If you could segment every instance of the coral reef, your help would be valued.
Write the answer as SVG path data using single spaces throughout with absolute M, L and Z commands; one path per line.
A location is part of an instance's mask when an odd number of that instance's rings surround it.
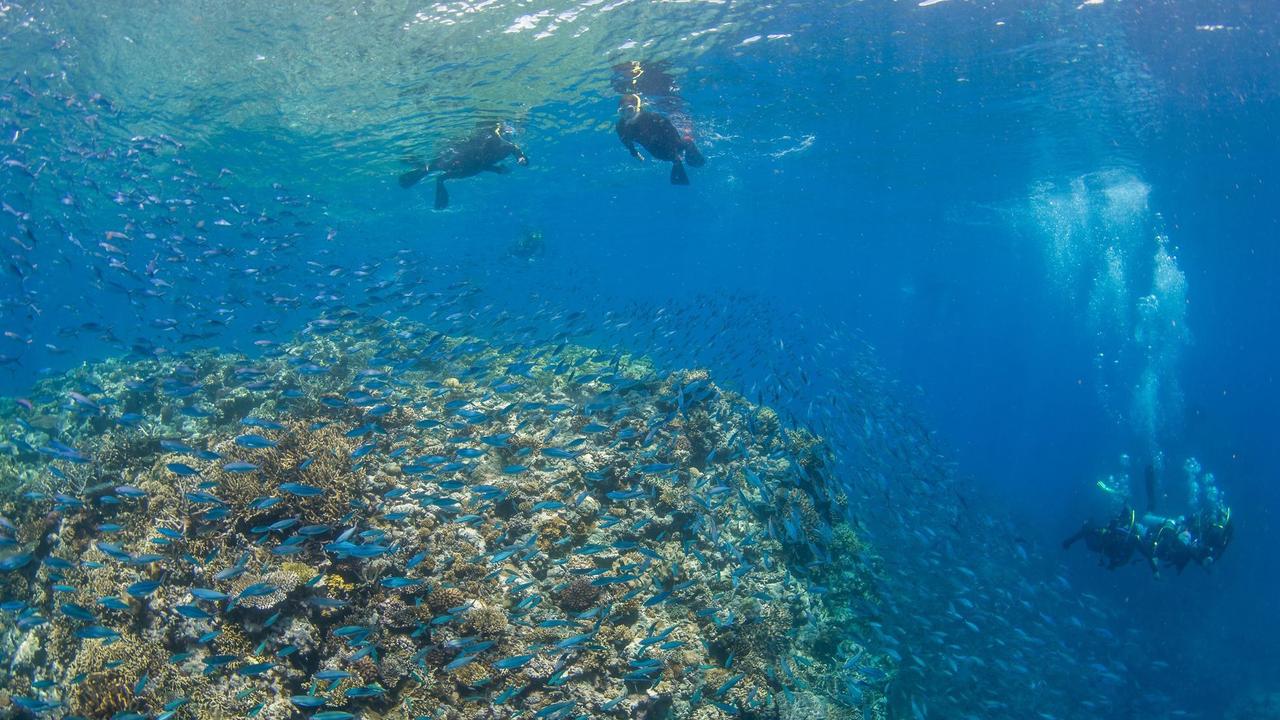
M 857 610 L 876 604 L 876 558 L 850 521 L 846 498 L 831 489 L 820 439 L 717 387 L 705 370 L 659 374 L 643 360 L 627 361 L 579 347 L 502 348 L 471 338 L 449 338 L 407 321 L 367 321 L 344 317 L 316 321 L 305 335 L 259 359 L 210 352 L 88 365 L 41 382 L 26 407 L 6 402 L 0 428 L 11 443 L 0 455 L 0 632 L 1 674 L 11 708 L 54 715 L 283 718 L 329 710 L 391 718 L 601 717 L 747 718 L 882 717 L 893 661 L 864 651 L 868 619 Z

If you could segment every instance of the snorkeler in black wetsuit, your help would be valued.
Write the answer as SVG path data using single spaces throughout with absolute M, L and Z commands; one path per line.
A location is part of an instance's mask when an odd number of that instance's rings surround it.
M 659 113 L 644 109 L 642 97 L 634 93 L 623 97 L 620 106 L 620 117 L 616 126 L 616 131 L 622 143 L 637 160 L 645 160 L 636 147 L 638 142 L 654 159 L 673 162 L 670 178 L 671 184 L 688 185 L 689 181 L 683 165 L 684 161 L 694 167 L 702 166 L 705 160 L 694 144 L 692 137 L 680 133 L 670 119 Z
M 435 196 L 435 209 L 445 209 L 450 199 L 444 185 L 445 180 L 469 177 L 485 171 L 503 174 L 509 172 L 508 167 L 497 164 L 509 156 L 514 155 L 518 164 L 525 167 L 529 161 L 522 149 L 509 139 L 513 131 L 510 125 L 500 122 L 483 124 L 470 136 L 452 143 L 438 156 L 422 167 L 403 174 L 398 178 L 401 187 L 410 188 L 431 172 L 442 172 L 437 178 Z
M 612 86 L 614 91 L 622 95 L 639 94 L 649 98 L 670 98 L 677 101 L 680 89 L 676 79 L 671 72 L 671 62 L 663 60 L 642 62 L 633 60 L 615 65 L 611 68 L 613 72 Z

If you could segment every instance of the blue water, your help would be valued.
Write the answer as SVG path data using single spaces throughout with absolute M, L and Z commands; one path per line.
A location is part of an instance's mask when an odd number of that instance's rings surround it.
M 101 10 L 74 3 L 0 4 L 0 156 L 16 161 L 0 170 L 7 272 L 0 281 L 0 395 L 21 396 L 42 376 L 126 352 L 141 339 L 172 351 L 209 347 L 255 352 L 254 340 L 283 341 L 334 306 L 432 321 L 463 312 L 476 332 L 503 337 L 502 313 L 552 336 L 567 313 L 585 312 L 577 337 L 646 353 L 673 367 L 696 365 L 824 430 L 835 443 L 860 424 L 844 354 L 867 345 L 895 398 L 921 419 L 983 517 L 1034 551 L 1036 578 L 1060 578 L 1055 592 L 1099 607 L 1126 663 L 1103 708 L 1047 707 L 1052 717 L 1219 717 L 1252 693 L 1278 692 L 1276 527 L 1280 388 L 1275 380 L 1280 164 L 1280 13 L 1268 2 L 944 3 L 605 4 L 559 3 L 543 16 L 531 3 L 330 4 L 274 9 L 178 2 Z M 1234 545 L 1218 565 L 1155 578 L 1141 565 L 1107 572 L 1087 552 L 1060 553 L 1058 540 L 1107 510 L 1094 481 L 1155 450 L 1167 458 L 1169 492 L 1181 493 L 1181 463 L 1192 456 L 1216 476 L 1239 521 Z M 610 64 L 634 58 L 673 61 L 707 166 L 689 169 L 690 187 L 670 186 L 664 162 L 633 163 L 612 132 L 617 101 L 608 84 Z M 512 120 L 531 166 L 450 183 L 452 207 L 433 211 L 429 182 L 407 191 L 395 184 L 402 163 L 494 116 Z M 368 291 L 363 275 L 396 280 L 397 267 L 418 278 L 415 302 Z M 903 508 L 897 520 L 882 517 L 886 539 L 947 511 Z M 936 566 L 917 582 L 943 598 L 955 572 Z M 539 231 L 546 249 L 530 261 L 511 254 L 513 243 Z M 946 718 L 947 700 L 923 689 L 916 713 Z M 1066 696 L 1089 695 L 1092 681 L 1055 677 Z M 977 677 L 1000 686 L 1011 671 L 991 664 Z M 1151 320 L 1137 309 L 1149 294 L 1160 307 Z M 1153 400 L 1135 399 L 1147 380 L 1160 387 Z M 1109 248 L 1123 266 L 1106 274 Z M 180 257 L 162 241 L 179 234 Z

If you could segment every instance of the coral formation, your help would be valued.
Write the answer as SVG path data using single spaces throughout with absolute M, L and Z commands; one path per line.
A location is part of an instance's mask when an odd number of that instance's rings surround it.
M 0 418 L 12 451 L 1 454 L 0 649 L 10 701 L 27 710 L 105 718 L 123 712 L 180 717 L 287 717 L 329 709 L 388 718 L 568 717 L 881 717 L 893 662 L 861 651 L 867 621 L 856 610 L 875 603 L 875 557 L 829 484 L 821 440 L 716 385 L 704 370 L 659 375 L 642 360 L 624 361 L 577 347 L 500 349 L 475 339 L 446 337 L 405 321 L 367 323 L 330 319 L 257 361 L 217 353 L 106 362 L 44 380 L 24 407 Z M 144 420 L 126 425 L 116 421 L 125 408 Z

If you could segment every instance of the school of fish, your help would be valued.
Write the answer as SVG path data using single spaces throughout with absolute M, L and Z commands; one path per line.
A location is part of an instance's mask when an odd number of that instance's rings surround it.
M 71 43 L 5 2 L 0 24 L 6 43 L 53 36 L 31 68 L 0 79 L 1 368 L 34 380 L 0 401 L 0 715 L 58 718 L 596 718 L 1089 718 L 1115 714 L 1179 717 L 1159 691 L 1131 688 L 1130 668 L 1152 663 L 1100 600 L 1074 590 L 1049 557 L 970 489 L 913 409 L 913 392 L 890 379 L 855 330 L 832 320 L 781 315 L 754 295 L 710 292 L 691 301 L 563 304 L 545 284 L 519 305 L 496 299 L 504 270 L 487 257 L 442 259 L 409 248 L 352 261 L 324 195 L 213 164 L 174 132 L 140 130 L 134 110 L 80 84 Z M 570 288 L 581 281 L 568 267 L 557 281 Z

